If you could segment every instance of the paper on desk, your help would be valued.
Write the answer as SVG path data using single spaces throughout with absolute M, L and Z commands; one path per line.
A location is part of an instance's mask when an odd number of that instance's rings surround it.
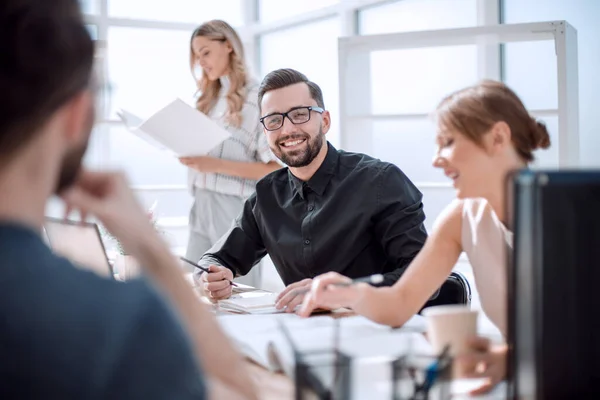
M 238 293 L 231 296 L 227 299 L 218 301 L 218 304 L 222 309 L 245 313 L 256 314 L 275 313 L 282 312 L 275 308 L 275 303 L 277 296 L 277 294 L 264 291 L 250 291 L 248 292 Z
M 204 114 L 187 104 L 182 99 L 176 99 L 145 120 L 123 109 L 117 113 L 130 131 L 157 148 L 168 151 L 178 157 L 205 155 L 216 146 L 229 137 L 229 133 Z

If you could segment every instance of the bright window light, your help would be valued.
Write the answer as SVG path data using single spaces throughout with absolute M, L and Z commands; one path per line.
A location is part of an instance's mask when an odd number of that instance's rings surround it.
M 121 27 L 110 27 L 108 34 L 108 72 L 110 92 L 110 105 L 109 110 L 111 118 L 116 118 L 115 112 L 120 108 L 124 108 L 143 118 L 147 117 L 178 97 L 187 102 L 192 104 L 196 88 L 189 68 L 189 47 L 190 33 L 186 31 L 163 30 L 153 29 Z
M 553 109 L 558 108 L 558 83 L 555 44 L 551 41 L 540 41 L 536 42 L 504 43 L 504 81 L 518 94 L 529 109 Z
M 373 52 L 371 56 L 371 84 L 372 112 L 377 114 L 400 113 L 406 114 L 429 113 L 434 110 L 440 100 L 450 92 L 460 89 L 477 81 L 477 49 L 475 45 L 430 48 L 405 49 Z
M 79 0 L 82 12 L 85 14 L 96 14 L 98 11 L 98 5 L 97 0 Z
M 477 22 L 477 13 L 476 0 L 403 0 L 363 9 L 359 13 L 359 31 L 361 35 L 441 29 L 475 26 Z
M 242 0 L 220 0 L 216 1 L 202 0 L 171 0 L 167 1 L 131 0 L 108 0 L 108 12 L 110 17 L 131 18 L 146 20 L 150 20 L 201 24 L 203 22 L 213 19 L 221 19 L 225 20 L 233 26 L 241 26 L 243 21 L 242 12 Z
M 340 0 L 311 0 L 295 1 L 269 0 L 259 0 L 259 18 L 260 22 L 268 22 L 291 17 L 307 12 L 319 9 L 339 3 Z

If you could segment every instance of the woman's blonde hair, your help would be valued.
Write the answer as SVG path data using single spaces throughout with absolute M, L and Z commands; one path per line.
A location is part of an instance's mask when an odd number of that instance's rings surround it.
M 209 39 L 229 43 L 233 50 L 230 54 L 229 65 L 229 73 L 230 87 L 226 95 L 227 106 L 227 112 L 225 116 L 227 122 L 237 127 L 241 126 L 242 118 L 242 108 L 247 95 L 246 85 L 248 80 L 247 73 L 247 69 L 244 60 L 244 53 L 242 43 L 238 35 L 232 27 L 227 23 L 221 20 L 212 20 L 204 23 L 193 31 L 190 41 L 190 67 L 195 78 L 194 72 L 195 66 L 195 57 L 193 52 L 192 43 L 193 39 L 197 37 L 205 37 Z M 197 82 L 197 87 L 200 94 L 196 104 L 197 109 L 207 115 L 216 103 L 221 86 L 220 80 L 210 81 L 204 72 L 201 77 Z

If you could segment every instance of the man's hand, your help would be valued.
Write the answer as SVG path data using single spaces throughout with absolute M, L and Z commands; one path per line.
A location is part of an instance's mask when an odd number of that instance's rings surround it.
M 305 293 L 307 293 L 310 288 L 312 284 L 312 279 L 307 279 L 288 285 L 278 296 L 276 300 L 276 308 L 279 310 L 285 309 L 286 312 L 290 313 L 294 312 L 296 307 L 300 305 L 304 299 Z
M 348 283 L 352 283 L 351 279 L 336 272 L 329 272 L 315 278 L 312 283 L 310 290 L 305 297 L 301 308 L 298 313 L 300 316 L 307 317 L 317 308 L 334 309 L 348 306 L 359 300 L 360 296 L 360 285 L 367 285 L 365 284 L 360 284 L 343 287 L 335 286 L 335 284 Z
M 505 378 L 506 374 L 506 362 L 507 348 L 505 345 L 497 346 L 491 346 L 490 341 L 486 338 L 480 337 L 476 337 L 469 340 L 468 344 L 471 351 L 456 358 L 455 365 L 458 375 L 462 378 L 487 378 L 486 383 L 469 394 L 476 395 L 485 393 L 489 391 L 497 384 Z
M 153 228 L 147 215 L 135 197 L 123 175 L 119 173 L 107 173 L 82 170 L 73 186 L 61 194 L 68 210 L 77 210 L 83 215 L 94 215 L 123 245 L 126 251 L 137 258 L 141 258 L 144 248 L 150 245 L 158 245 L 162 242 Z
M 195 157 L 183 157 L 179 158 L 179 161 L 186 166 L 200 172 L 207 173 L 218 173 L 222 164 L 222 160 L 218 158 L 207 156 L 199 156 Z
M 204 273 L 200 276 L 203 289 L 210 298 L 217 300 L 228 298 L 232 292 L 232 286 L 229 281 L 233 281 L 233 274 L 230 269 L 222 266 L 211 265 L 209 268 L 210 273 Z

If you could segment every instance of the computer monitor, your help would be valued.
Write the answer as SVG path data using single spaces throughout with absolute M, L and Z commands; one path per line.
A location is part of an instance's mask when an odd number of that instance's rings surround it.
M 113 274 L 113 270 L 108 260 L 98 227 L 95 223 L 83 222 L 76 222 L 60 219 L 47 217 L 44 224 L 44 228 L 49 246 L 53 249 L 54 252 L 68 259 L 81 268 L 92 271 L 103 277 L 114 278 Z
M 600 393 L 600 324 L 597 317 L 600 310 L 600 171 L 536 171 L 526 170 L 513 174 L 509 180 L 509 219 L 514 225 L 514 252 L 509 262 L 508 281 L 508 397 L 515 399 L 589 398 L 592 393 Z

